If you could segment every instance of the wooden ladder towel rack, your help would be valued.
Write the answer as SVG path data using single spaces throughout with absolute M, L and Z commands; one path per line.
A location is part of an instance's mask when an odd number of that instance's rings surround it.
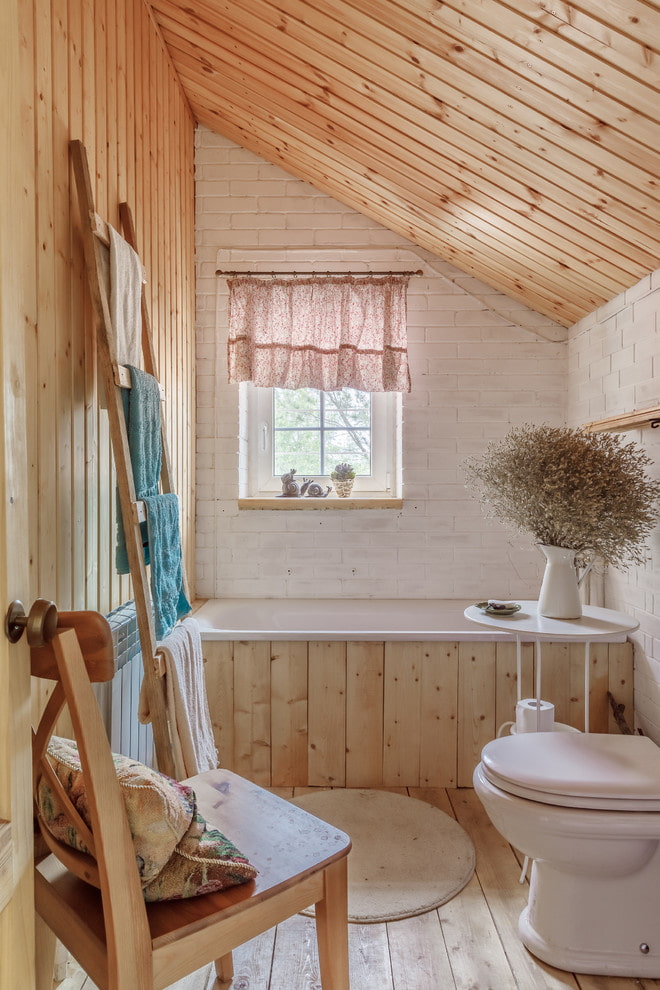
M 111 441 L 114 455 L 120 508 L 124 528 L 128 561 L 133 587 L 147 696 L 151 717 L 158 768 L 170 776 L 175 776 L 160 659 L 155 652 L 157 642 L 148 577 L 144 559 L 141 523 L 144 519 L 144 505 L 136 496 L 126 423 L 121 392 L 131 381 L 128 369 L 118 364 L 115 335 L 110 316 L 110 305 L 102 253 L 109 245 L 108 224 L 96 213 L 85 146 L 79 141 L 71 141 L 70 150 L 82 224 L 85 266 L 96 317 L 99 365 L 105 388 Z M 141 301 L 141 336 L 144 370 L 158 380 L 147 301 L 143 283 Z M 161 426 L 162 460 L 160 483 L 162 493 L 173 493 L 173 487 L 163 408 L 161 402 Z M 123 237 L 138 254 L 133 220 L 129 206 L 124 203 L 118 207 Z M 188 594 L 184 570 L 183 579 L 184 591 Z

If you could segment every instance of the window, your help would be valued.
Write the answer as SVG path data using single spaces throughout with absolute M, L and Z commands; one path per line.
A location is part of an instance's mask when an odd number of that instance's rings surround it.
M 297 480 L 308 477 L 330 485 L 330 474 L 338 462 L 350 462 L 356 470 L 355 495 L 390 496 L 399 495 L 399 450 L 401 397 L 399 393 L 371 393 L 349 388 L 328 392 L 310 388 L 295 389 L 259 388 L 244 382 L 241 386 L 242 437 L 246 438 L 248 471 L 246 488 L 248 496 L 273 495 L 281 493 L 281 476 L 295 468 Z

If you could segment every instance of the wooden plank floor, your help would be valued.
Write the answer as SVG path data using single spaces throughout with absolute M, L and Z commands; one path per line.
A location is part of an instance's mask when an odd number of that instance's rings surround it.
M 491 826 L 473 789 L 410 789 L 406 792 L 451 813 L 472 837 L 477 853 L 477 870 L 470 883 L 457 896 L 436 911 L 390 924 L 348 925 L 352 990 L 558 990 L 660 990 L 660 981 L 576 975 L 557 970 L 535 960 L 523 947 L 517 935 L 517 919 L 527 900 L 527 885 L 519 883 L 521 868 L 516 854 Z M 235 976 L 230 990 L 320 990 L 313 920 L 298 915 L 234 951 Z M 211 965 L 172 986 L 178 990 L 214 990 L 214 976 Z M 95 990 L 95 986 L 73 962 L 69 963 L 67 978 L 55 985 L 60 990 Z M 292 796 L 293 790 L 277 789 L 282 796 Z M 389 788 L 405 794 L 405 789 Z

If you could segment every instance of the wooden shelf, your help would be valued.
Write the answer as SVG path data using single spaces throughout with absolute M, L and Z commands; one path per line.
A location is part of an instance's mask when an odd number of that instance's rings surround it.
M 403 507 L 403 498 L 377 498 L 362 497 L 340 498 L 336 497 L 316 498 L 307 497 L 299 498 L 285 498 L 275 496 L 268 498 L 238 498 L 238 510 L 291 510 L 295 511 L 306 510 L 389 509 L 399 509 Z
M 648 425 L 655 428 L 660 427 L 660 405 L 650 407 L 626 413 L 621 413 L 611 417 L 584 424 L 584 431 L 591 432 L 622 431 Z

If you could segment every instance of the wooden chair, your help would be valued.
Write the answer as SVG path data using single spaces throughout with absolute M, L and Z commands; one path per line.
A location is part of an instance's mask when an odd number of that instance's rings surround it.
M 350 841 L 346 835 L 273 794 L 225 770 L 210 771 L 185 781 L 195 789 L 200 810 L 209 823 L 231 838 L 260 873 L 254 881 L 220 892 L 182 900 L 144 903 L 129 828 L 105 730 L 91 684 L 112 679 L 115 670 L 110 629 L 104 617 L 94 612 L 61 613 L 60 626 L 50 644 L 32 650 L 32 675 L 57 682 L 32 741 L 35 780 L 39 777 L 54 724 L 66 702 L 77 739 L 90 807 L 91 835 L 85 839 L 95 856 L 84 855 L 56 841 L 40 821 L 37 842 L 49 846 L 44 855 L 36 857 L 35 888 L 37 919 L 37 989 L 52 990 L 52 961 L 57 937 L 101 990 L 150 990 L 164 988 L 214 960 L 218 986 L 228 986 L 233 976 L 231 949 L 315 903 L 322 990 L 348 990 L 347 863 Z

